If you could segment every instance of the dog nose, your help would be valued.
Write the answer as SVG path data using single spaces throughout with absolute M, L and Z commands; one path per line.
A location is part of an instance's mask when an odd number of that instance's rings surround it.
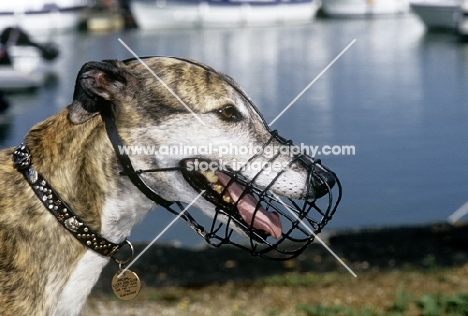
M 327 169 L 321 165 L 321 161 L 319 159 L 315 159 L 312 174 L 310 178 L 310 182 L 309 184 L 314 192 L 313 195 L 314 198 L 317 199 L 329 193 L 331 189 L 337 182 L 335 174 Z

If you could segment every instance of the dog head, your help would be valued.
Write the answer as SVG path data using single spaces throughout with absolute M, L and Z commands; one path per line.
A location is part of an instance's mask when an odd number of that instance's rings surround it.
M 140 174 L 145 182 L 165 200 L 191 203 L 200 192 L 204 192 L 203 197 L 195 201 L 194 205 L 210 217 L 230 226 L 237 231 L 263 238 L 271 237 L 277 239 L 284 237 L 285 228 L 275 207 L 269 212 L 271 202 L 262 203 L 265 196 L 283 196 L 291 201 L 298 200 L 314 201 L 330 193 L 337 180 L 334 174 L 318 161 L 300 153 L 292 143 L 283 139 L 269 129 L 262 116 L 240 86 L 231 78 L 203 64 L 187 59 L 160 57 L 144 58 L 144 63 L 136 60 L 92 62 L 85 64 L 79 72 L 75 87 L 74 100 L 69 108 L 71 121 L 77 124 L 85 124 L 88 120 L 110 106 L 120 135 L 126 145 L 125 149 L 136 169 L 152 169 L 177 168 L 172 171 Z M 307 216 L 307 211 L 299 209 L 300 217 Z M 312 227 L 318 230 L 322 227 Z

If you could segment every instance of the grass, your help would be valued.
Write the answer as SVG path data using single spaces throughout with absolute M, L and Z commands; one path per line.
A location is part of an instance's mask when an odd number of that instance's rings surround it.
M 146 315 L 235 316 L 384 316 L 455 316 L 468 315 L 468 265 L 452 268 L 438 268 L 434 266 L 427 270 L 407 269 L 379 272 L 375 271 L 359 272 L 357 279 L 345 272 L 304 273 L 294 272 L 264 277 L 255 281 L 231 282 L 200 287 L 182 287 L 144 288 L 139 297 L 130 302 L 121 302 L 104 294 L 90 299 L 82 315 L 87 316 L 114 315 Z
M 263 278 L 261 281 L 265 286 L 295 287 L 311 287 L 319 285 L 322 286 L 329 286 L 343 278 L 345 276 L 343 274 L 331 272 L 329 273 L 303 273 L 293 272 L 280 275 L 275 275 Z
M 310 305 L 297 305 L 297 312 L 307 316 L 397 316 L 410 314 L 414 315 L 429 316 L 440 316 L 444 315 L 457 316 L 463 316 L 468 315 L 468 295 L 464 293 L 458 293 L 448 296 L 444 296 L 439 293 L 431 294 L 424 294 L 420 299 L 414 300 L 410 300 L 408 294 L 401 292 L 398 296 L 392 308 L 388 311 L 382 311 L 375 308 L 363 307 L 357 310 L 339 304 L 328 306 L 322 304 Z M 410 312 L 413 304 L 417 309 Z

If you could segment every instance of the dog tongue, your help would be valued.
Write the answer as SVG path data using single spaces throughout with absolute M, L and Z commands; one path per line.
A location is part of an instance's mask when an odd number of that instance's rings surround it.
M 255 219 L 253 221 L 253 228 L 267 232 L 270 235 L 275 238 L 279 238 L 282 233 L 282 227 L 279 215 L 275 212 L 268 212 L 259 204 L 257 205 L 257 200 L 251 194 L 247 193 L 240 198 L 245 189 L 246 188 L 235 182 L 233 182 L 226 188 L 233 201 L 238 201 L 237 208 L 241 216 L 246 223 L 251 224 L 255 213 L 255 215 Z M 217 175 L 221 184 L 226 187 L 231 179 L 229 176 L 221 172 L 216 172 Z M 256 214 L 255 212 L 256 208 L 257 208 Z

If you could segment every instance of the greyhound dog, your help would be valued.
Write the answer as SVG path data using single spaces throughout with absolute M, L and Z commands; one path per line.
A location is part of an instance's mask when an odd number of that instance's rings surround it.
M 153 57 L 144 59 L 153 74 L 138 60 L 87 62 L 78 73 L 72 102 L 59 113 L 32 127 L 26 135 L 22 146 L 0 150 L 0 315 L 71 316 L 79 314 L 102 269 L 130 234 L 133 227 L 142 220 L 155 205 L 170 201 L 193 202 L 198 193 L 196 182 L 211 183 L 216 193 L 197 199 L 193 205 L 209 217 L 228 223 L 229 215 L 217 216 L 215 199 L 235 204 L 239 220 L 245 223 L 234 229 L 244 235 L 253 229 L 270 238 L 280 238 L 283 230 L 277 214 L 255 206 L 252 196 L 241 192 L 244 188 L 224 172 L 181 171 L 173 166 L 196 167 L 198 163 L 212 161 L 218 158 L 217 153 L 188 154 L 180 152 L 169 155 L 159 152 L 146 155 L 128 152 L 122 160 L 114 141 L 116 137 L 121 145 L 139 145 L 186 144 L 202 146 L 208 144 L 237 146 L 258 145 L 264 148 L 280 145 L 267 128 L 264 120 L 235 81 L 205 65 L 191 60 L 167 57 Z M 316 169 L 322 176 L 322 182 L 311 181 L 305 168 L 297 163 L 290 164 L 290 154 L 275 155 L 279 163 L 289 164 L 289 168 L 280 174 L 273 172 L 259 174 L 247 169 L 241 171 L 244 178 L 254 180 L 257 186 L 266 186 L 277 195 L 297 199 L 319 198 L 334 184 L 333 175 L 317 163 Z M 225 164 L 232 166 L 240 153 L 225 154 Z M 143 173 L 127 170 L 159 169 L 167 172 Z M 267 152 L 256 157 L 267 160 Z

